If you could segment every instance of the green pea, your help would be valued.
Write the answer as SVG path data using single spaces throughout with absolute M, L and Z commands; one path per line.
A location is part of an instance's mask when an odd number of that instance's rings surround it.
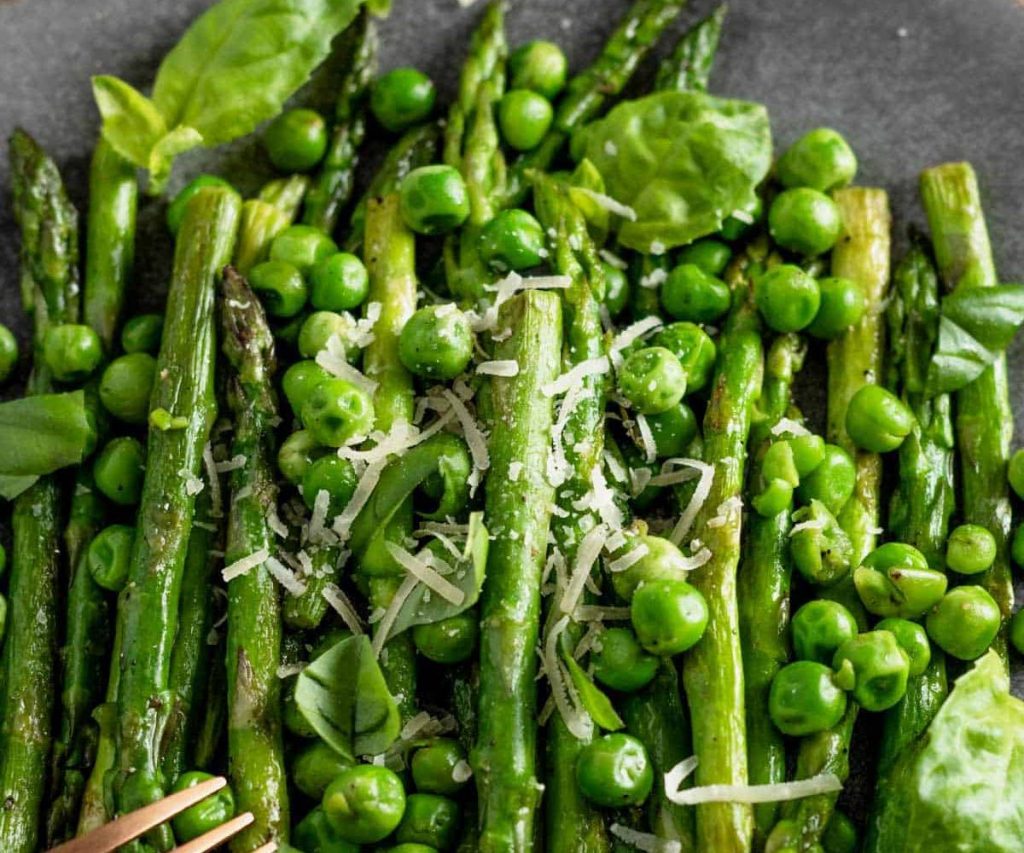
M 309 464 L 302 478 L 302 490 L 304 501 L 311 511 L 320 492 L 325 492 L 329 495 L 328 513 L 327 517 L 332 518 L 341 513 L 350 500 L 358 483 L 358 478 L 351 462 L 334 454 L 328 454 L 317 459 Z
M 792 436 L 786 439 L 791 449 L 794 464 L 799 478 L 807 477 L 820 466 L 825 459 L 825 442 L 821 436 L 810 434 L 808 435 Z
M 948 568 L 961 574 L 975 574 L 985 571 L 991 567 L 997 555 L 997 546 L 994 535 L 984 527 L 974 524 L 963 524 L 954 529 L 947 540 L 946 561 Z
M 882 453 L 897 449 L 913 429 L 915 422 L 914 415 L 900 399 L 879 385 L 870 384 L 861 387 L 850 400 L 846 414 L 845 425 L 850 438 L 860 447 L 871 452 Z
M 446 797 L 430 793 L 415 793 L 407 796 L 405 812 L 395 834 L 396 840 L 401 843 L 414 843 L 427 845 L 439 850 L 450 850 L 455 844 L 459 827 L 459 807 L 457 803 Z
M 912 678 L 921 675 L 927 667 L 931 659 L 931 648 L 925 628 L 921 624 L 906 619 L 896 618 L 887 618 L 878 622 L 875 628 L 881 631 L 890 631 L 909 659 L 909 673 Z
M 781 479 L 794 487 L 798 486 L 800 476 L 796 464 L 792 445 L 787 441 L 775 441 L 768 448 L 762 460 L 762 476 L 767 480 Z
M 342 756 L 320 739 L 305 747 L 295 758 L 291 766 L 291 779 L 302 793 L 313 799 L 320 800 L 330 782 L 341 773 L 354 765 L 352 761 Z
M 551 127 L 554 113 L 551 103 L 543 96 L 527 89 L 514 89 L 505 94 L 500 100 L 498 110 L 498 120 L 502 137 L 510 147 L 518 151 L 529 151 L 539 145 Z
M 461 174 L 449 165 L 428 165 L 412 170 L 402 181 L 400 188 L 400 205 L 402 217 L 409 228 L 418 233 L 430 236 L 447 233 L 462 225 L 469 216 L 470 207 L 467 187 Z
M 436 89 L 430 78 L 415 68 L 404 67 L 395 69 L 381 76 L 376 82 L 371 93 L 370 108 L 378 122 L 389 131 L 398 132 L 429 117 L 434 108 L 436 100 Z
M 639 349 L 628 356 L 619 372 L 618 379 L 618 389 L 640 414 L 649 415 L 661 413 L 677 405 L 681 400 L 686 390 L 687 376 L 679 360 L 669 349 L 655 346 Z
M 108 364 L 101 377 L 99 388 L 100 399 L 105 409 L 117 418 L 130 424 L 142 424 L 146 422 L 149 409 L 149 403 L 156 372 L 156 360 L 147 353 L 139 352 L 118 357 Z
M 309 315 L 303 322 L 298 335 L 297 345 L 300 355 L 308 359 L 313 359 L 325 348 L 332 337 L 337 336 L 345 350 L 346 356 L 351 360 L 349 337 L 355 325 L 353 318 L 348 313 L 337 313 L 329 311 L 316 311 Z
M 1012 540 L 1011 553 L 1013 559 L 1019 567 L 1024 567 L 1024 523 L 1017 527 Z
M 285 111 L 272 121 L 264 133 L 263 144 L 273 165 L 283 172 L 305 172 L 315 167 L 327 152 L 328 134 L 326 122 L 320 114 L 310 109 L 300 108 Z
M 93 474 L 97 489 L 114 503 L 123 506 L 133 506 L 140 500 L 143 483 L 146 453 L 145 449 L 139 441 L 131 437 L 121 437 L 110 440 L 93 463 Z
M 797 490 L 797 497 L 804 503 L 809 503 L 813 500 L 820 500 L 832 514 L 838 514 L 852 495 L 856 484 L 856 469 L 852 458 L 842 447 L 827 443 L 824 447 L 824 458 L 808 475 L 801 475 L 800 485 Z
M 539 93 L 549 100 L 554 99 L 565 85 L 568 64 L 564 53 L 559 46 L 549 41 L 535 40 L 519 46 L 509 57 L 508 64 L 511 89 L 529 89 Z
M 842 223 L 839 209 L 828 195 L 813 189 L 801 187 L 783 191 L 772 202 L 768 216 L 769 231 L 773 240 L 783 248 L 807 256 L 818 256 L 831 249 L 837 242 L 842 229 Z
M 475 652 L 479 630 L 477 614 L 473 611 L 467 611 L 430 624 L 417 625 L 413 629 L 413 642 L 419 652 L 432 661 L 443 664 L 456 664 L 467 660 Z
M 824 664 L 830 664 L 838 648 L 858 633 L 857 622 L 847 608 L 837 602 L 826 599 L 817 599 L 809 602 L 800 607 L 793 617 L 791 625 L 794 653 L 797 659 L 813 661 Z
M 777 163 L 776 174 L 781 184 L 788 188 L 807 187 L 823 192 L 847 185 L 853 180 L 857 169 L 857 159 L 846 140 L 837 131 L 827 128 L 818 128 L 808 132 L 798 139 L 782 154 Z
M 682 455 L 693 441 L 698 431 L 696 417 L 691 408 L 683 401 L 663 412 L 645 416 L 649 428 L 654 440 L 658 457 L 664 458 Z
M 387 849 L 387 853 L 437 853 L 437 849 L 428 845 L 416 843 L 403 843 L 394 846 Z
M 309 359 L 296 362 L 289 367 L 282 378 L 282 389 L 293 412 L 298 416 L 301 412 L 302 407 L 316 386 L 333 377 L 328 372 L 313 360 Z
M 699 323 L 711 323 L 716 321 L 728 311 L 731 303 L 731 294 L 729 288 L 721 279 L 709 274 L 695 264 L 683 263 L 672 269 L 660 290 L 660 300 L 663 307 L 670 316 L 677 320 Z
M 855 853 L 858 846 L 858 835 L 855 825 L 842 811 L 835 810 L 826 825 L 822 840 L 823 853 Z
M 626 693 L 635 692 L 651 682 L 656 674 L 659 666 L 658 658 L 646 652 L 641 645 L 635 633 L 629 629 L 620 627 L 612 627 L 601 634 L 597 646 L 591 656 L 591 662 L 594 668 L 594 677 L 601 683 L 615 690 Z
M 235 804 L 230 786 L 225 787 L 182 812 L 172 819 L 172 825 L 177 842 L 187 842 L 225 823 L 235 815 Z M 180 775 L 173 788 L 174 792 L 186 790 L 214 778 L 211 774 L 198 771 L 190 771 Z
M 823 502 L 814 499 L 793 514 L 794 527 L 789 538 L 790 555 L 794 566 L 808 581 L 815 584 L 830 585 L 847 576 L 850 569 L 853 552 L 852 544 L 833 514 Z
M 852 684 L 849 688 L 857 702 L 867 711 L 882 711 L 894 705 L 905 695 L 910 666 L 908 657 L 891 632 L 883 630 L 864 632 L 849 640 L 838 649 L 832 663 L 835 670 L 843 670 L 837 676 L 840 681 L 844 678 L 852 679 Z
M 697 588 L 682 580 L 656 580 L 640 585 L 633 595 L 630 612 L 632 625 L 642 647 L 652 654 L 661 656 L 679 654 L 689 649 L 700 640 L 707 626 L 709 612 L 705 599 Z
M 613 733 L 598 738 L 583 747 L 577 760 L 576 771 L 577 784 L 584 796 L 598 805 L 608 807 L 623 807 L 642 804 L 648 797 L 653 786 L 654 770 L 643 743 L 629 734 Z
M 364 264 L 357 256 L 346 252 L 339 252 L 323 258 L 314 265 L 310 279 L 311 283 L 310 302 L 315 309 L 329 311 L 345 311 L 354 309 L 362 305 L 368 295 L 369 281 L 368 273 Z
M 207 174 L 201 174 L 188 183 L 174 198 L 168 206 L 166 214 L 166 223 L 172 235 L 177 236 L 189 202 L 201 189 L 208 187 L 215 187 L 233 189 L 231 184 L 218 176 Z
M 706 238 L 690 244 L 682 248 L 677 257 L 678 264 L 690 264 L 699 267 L 702 271 L 711 276 L 720 276 L 724 271 L 732 257 L 732 250 L 727 244 L 712 238 Z
M 696 324 L 688 322 L 676 322 L 666 326 L 655 335 L 652 342 L 656 346 L 663 347 L 674 353 L 684 368 L 687 380 L 687 393 L 693 393 L 699 391 L 706 387 L 710 381 L 717 357 L 717 348 L 713 340 L 707 332 Z
M 820 294 L 820 305 L 812 323 L 806 329 L 812 336 L 830 341 L 861 320 L 866 310 L 866 300 L 859 284 L 849 279 L 836 277 L 818 278 Z
M 775 331 L 782 333 L 801 331 L 812 322 L 820 307 L 820 291 L 818 282 L 801 268 L 790 264 L 779 264 L 769 269 L 756 279 L 754 290 L 755 300 L 758 310 L 768 326 Z
M 305 280 L 297 268 L 286 262 L 278 260 L 269 260 L 254 266 L 249 272 L 249 283 L 264 305 L 268 314 L 273 317 L 284 318 L 292 317 L 300 313 L 306 305 L 308 290 Z
M 1008 480 L 1011 487 L 1018 497 L 1024 500 L 1024 449 L 1019 449 L 1013 455 L 1010 460 L 1008 467 Z
M 989 647 L 998 633 L 1002 618 L 999 606 L 988 592 L 980 586 L 959 586 L 948 592 L 926 616 L 926 627 L 928 635 L 943 651 L 961 660 L 973 660 L 981 656 Z
M 618 559 L 638 548 L 644 548 L 644 555 L 624 570 L 611 574 L 612 586 L 619 597 L 628 602 L 632 600 L 639 585 L 657 580 L 676 580 L 689 569 L 689 564 L 681 550 L 666 538 L 645 534 L 630 537 L 626 545 L 613 556 Z
M 96 370 L 103 358 L 103 348 L 99 336 L 89 325 L 63 324 L 50 327 L 46 331 L 43 347 L 43 360 L 57 382 L 81 382 Z
M 862 565 L 855 569 L 853 579 L 858 595 L 868 611 L 883 617 L 918 618 L 944 596 L 948 582 L 945 574 L 930 568 L 924 555 L 913 546 L 896 542 L 890 542 L 878 547 L 865 558 Z
M 473 335 L 468 317 L 452 303 L 420 307 L 409 319 L 402 330 L 399 340 L 399 357 L 405 367 L 416 375 L 428 379 L 452 380 L 467 369 L 473 353 Z
M 748 233 L 753 225 L 763 217 L 763 200 L 757 196 L 752 207 L 742 216 L 738 216 L 734 213 L 724 219 L 719 234 L 722 239 L 729 242 L 735 242 Z
M 124 587 L 128 579 L 135 533 L 134 528 L 126 525 L 115 524 L 102 529 L 90 542 L 87 554 L 87 564 L 93 580 L 102 588 L 119 593 Z
M 457 740 L 445 738 L 439 738 L 416 750 L 411 759 L 411 772 L 416 789 L 421 792 L 450 796 L 456 794 L 466 785 L 468 778 L 455 778 L 459 773 L 459 767 L 466 767 L 465 752 Z
M 546 254 L 544 231 L 539 222 L 527 211 L 520 209 L 508 209 L 500 212 L 483 227 L 480 235 L 479 250 L 482 260 L 497 271 L 522 270 L 538 266 Z
M 11 375 L 18 361 L 18 343 L 14 335 L 6 325 L 0 324 L 0 383 L 5 382 Z
M 374 407 L 372 399 L 366 391 L 343 379 L 331 378 L 315 386 L 301 407 L 301 420 L 316 440 L 327 447 L 341 447 L 354 437 L 367 435 L 373 430 L 374 416 Z
M 360 847 L 340 838 L 330 824 L 322 807 L 318 805 L 303 817 L 293 829 L 291 839 L 301 853 L 359 853 Z M 278 846 L 279 853 L 290 853 L 289 848 Z
M 383 766 L 360 764 L 345 770 L 332 781 L 325 791 L 322 802 L 323 809 L 330 825 L 342 839 L 357 844 L 375 844 L 391 834 L 399 824 L 406 807 L 406 798 L 402 781 L 394 772 Z
M 768 518 L 774 517 L 780 513 L 789 509 L 792 504 L 794 491 L 793 485 L 782 479 L 775 479 L 767 482 L 763 490 L 753 497 L 751 503 L 757 513 L 762 516 Z
M 290 733 L 302 738 L 316 738 L 317 734 L 298 707 L 295 698 L 295 684 L 296 680 L 293 676 L 286 683 L 282 705 L 282 721 L 285 727 Z
M 314 227 L 300 224 L 290 226 L 275 237 L 270 246 L 270 260 L 284 262 L 295 268 L 304 276 L 308 275 L 317 262 L 338 252 L 338 248 L 334 241 L 322 231 Z
M 1011 619 L 1009 625 L 1009 639 L 1012 645 L 1020 655 L 1024 655 L 1024 614 L 1024 608 L 1015 613 Z M 2 637 L 2 625 L 0 625 L 0 637 Z
M 121 333 L 121 341 L 122 347 L 126 353 L 134 353 L 141 352 L 154 354 L 158 352 L 160 346 L 164 322 L 163 316 L 159 314 L 142 314 L 132 318 L 125 323 Z
M 630 287 L 628 278 L 625 271 L 602 260 L 601 266 L 605 281 L 605 293 L 603 302 L 612 318 L 618 317 L 622 312 L 628 303 L 630 294 Z
M 823 664 L 808 660 L 802 660 L 784 666 L 773 678 L 769 694 L 769 714 L 776 727 L 786 735 L 795 736 L 804 736 L 828 729 L 837 724 L 845 712 L 847 700 L 844 692 L 836 683 L 832 671 Z
M 290 435 L 280 446 L 277 457 L 278 467 L 284 477 L 291 483 L 297 485 L 301 482 L 312 461 L 320 456 L 324 451 L 314 437 L 306 430 L 298 430 Z

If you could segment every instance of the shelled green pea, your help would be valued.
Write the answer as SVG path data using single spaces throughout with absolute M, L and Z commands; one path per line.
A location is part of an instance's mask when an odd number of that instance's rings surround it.
M 503 139 L 513 148 L 518 151 L 528 151 L 538 146 L 549 130 L 553 120 L 554 112 L 550 101 L 542 95 L 528 89 L 513 89 L 503 96 L 498 107 L 498 121 Z
M 818 282 L 810 275 L 799 267 L 791 264 L 779 264 L 769 269 L 756 279 L 754 289 L 755 303 L 766 324 L 775 331 L 782 333 L 801 331 L 812 323 L 820 308 L 821 296 Z
M 93 475 L 97 489 L 110 500 L 121 506 L 131 506 L 137 504 L 141 496 L 144 474 L 146 452 L 143 446 L 137 439 L 130 437 L 120 437 L 111 440 L 102 450 L 93 463 Z
M 328 786 L 323 795 L 322 806 L 328 822 L 340 838 L 353 844 L 374 844 L 384 839 L 398 827 L 406 808 L 406 795 L 401 779 L 391 770 L 383 766 L 360 764 L 341 772 Z
M 954 529 L 948 537 L 946 551 L 946 563 L 948 568 L 961 574 L 977 574 L 985 571 L 992 566 L 997 555 L 997 546 L 994 535 L 987 529 L 977 524 L 963 524 Z
M 832 663 L 838 682 L 851 692 L 858 703 L 867 711 L 883 711 L 895 705 L 905 694 L 910 670 L 910 659 L 891 632 L 883 630 L 875 630 L 862 633 L 844 643 L 837 651 Z
M 583 748 L 577 761 L 576 772 L 577 783 L 584 796 L 598 805 L 613 808 L 642 804 L 653 789 L 654 771 L 645 747 L 637 738 L 627 734 L 613 733 L 595 739 Z
M 18 360 L 18 347 L 17 340 L 12 332 L 6 325 L 0 324 L 0 383 L 5 382 L 13 372 Z
M 91 540 L 87 554 L 87 564 L 94 581 L 103 588 L 115 592 L 121 592 L 128 578 L 135 530 L 127 525 L 115 524 L 103 529 Z
M 870 553 L 854 572 L 853 579 L 858 595 L 868 611 L 883 617 L 917 618 L 921 616 L 940 600 L 946 592 L 948 581 L 945 574 L 929 567 L 927 560 L 919 550 L 905 543 L 891 542 L 880 546 Z
M 433 110 L 436 100 L 436 89 L 430 78 L 415 68 L 404 67 L 395 69 L 381 76 L 376 82 L 371 93 L 370 106 L 373 115 L 382 126 L 391 131 L 398 132 L 427 118 Z
M 87 378 L 96 370 L 103 358 L 103 348 L 99 336 L 90 326 L 74 324 L 61 324 L 47 329 L 43 345 L 43 360 L 57 382 L 80 382 Z
M 420 308 L 410 317 L 401 331 L 399 341 L 399 357 L 405 367 L 416 375 L 429 379 L 451 380 L 466 370 L 472 357 L 473 349 L 473 334 L 468 317 L 452 303 L 440 305 L 431 305 Z
M 928 636 L 946 653 L 961 660 L 973 660 L 981 656 L 990 646 L 998 633 L 1002 618 L 999 606 L 988 592 L 982 587 L 964 585 L 950 590 L 928 613 L 925 623 Z
M 915 425 L 914 415 L 900 399 L 883 387 L 873 384 L 868 384 L 861 387 L 850 399 L 845 418 L 846 429 L 851 439 L 860 447 L 871 452 L 883 453 L 898 449 Z
M 824 192 L 847 185 L 853 180 L 857 169 L 857 159 L 845 138 L 835 130 L 828 128 L 816 128 L 806 133 L 792 144 L 780 157 L 777 164 L 776 173 L 781 184 L 786 188 L 807 187 Z
M 669 350 L 663 347 L 652 346 L 639 349 L 628 356 L 618 374 L 618 385 L 620 393 L 642 414 L 649 415 L 666 411 L 679 403 L 685 393 L 687 385 L 686 374 L 678 358 Z
M 537 40 L 525 43 L 512 52 L 508 60 L 510 83 L 511 89 L 527 89 L 535 91 L 549 100 L 555 98 L 565 85 L 568 64 L 564 53 L 559 46 L 549 41 Z
M 148 352 L 137 352 L 120 356 L 109 363 L 103 372 L 99 385 L 99 397 L 105 409 L 117 418 L 130 424 L 142 424 L 146 422 L 149 409 L 149 404 L 156 373 L 156 360 Z
M 774 199 L 770 207 L 768 216 L 769 230 L 773 240 L 781 247 L 806 256 L 817 256 L 831 249 L 838 240 L 842 227 L 841 217 L 838 208 L 831 198 L 820 191 L 804 187 L 785 190 Z
M 785 734 L 792 736 L 802 736 L 825 730 L 837 724 L 845 712 L 847 701 L 846 694 L 836 682 L 833 672 L 829 667 L 811 660 L 802 660 L 784 666 L 773 678 L 769 693 L 769 713 L 775 726 Z
M 225 823 L 233 817 L 235 812 L 234 798 L 230 787 L 226 786 L 208 797 L 177 815 L 172 821 L 175 838 L 180 842 L 187 842 Z M 191 771 L 181 774 L 173 788 L 174 792 L 183 791 L 214 778 L 211 774 L 199 771 Z
M 328 132 L 326 123 L 321 115 L 312 109 L 300 108 L 283 112 L 268 125 L 263 137 L 264 148 L 274 166 L 284 172 L 305 172 L 315 167 L 327 152 Z

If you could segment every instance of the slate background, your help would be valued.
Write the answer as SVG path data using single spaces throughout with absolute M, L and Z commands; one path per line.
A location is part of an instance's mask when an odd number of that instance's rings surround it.
M 1024 280 L 1024 230 L 1021 226 L 1024 164 L 1024 0 L 733 0 L 711 86 L 716 93 L 761 101 L 769 107 L 777 145 L 782 147 L 808 128 L 827 124 L 843 131 L 861 159 L 857 183 L 887 187 L 891 194 L 898 248 L 909 223 L 924 224 L 917 193 L 917 175 L 924 166 L 951 159 L 970 159 L 979 175 L 997 263 L 1003 280 Z M 76 201 L 84 208 L 88 159 L 98 124 L 89 89 L 89 75 L 109 72 L 145 89 L 162 57 L 208 0 L 0 0 L 0 141 L 17 125 L 26 127 L 57 158 Z M 432 74 L 445 97 L 453 91 L 466 42 L 479 8 L 462 9 L 455 0 L 396 0 L 392 17 L 382 25 L 382 69 L 413 63 Z M 574 68 L 591 59 L 627 4 L 624 0 L 511 0 L 508 21 L 510 43 L 541 36 L 562 42 Z M 159 306 L 168 271 L 169 243 L 162 227 L 163 204 L 149 201 L 140 212 L 139 274 L 130 302 L 139 307 Z M 17 295 L 17 239 L 11 216 L 5 142 L 0 142 L 0 319 L 27 341 L 28 333 Z M 190 154 L 178 160 L 175 187 L 203 167 L 219 169 L 243 189 L 255 189 L 267 165 L 257 145 L 243 143 L 223 152 Z M 1024 336 L 1020 336 L 1011 351 L 1011 382 L 1018 433 L 1024 436 Z M 812 418 L 823 411 L 820 353 L 813 353 L 801 389 L 801 401 Z M 856 772 L 845 797 L 852 812 L 861 812 L 871 775 Z M 855 748 L 855 766 L 869 761 L 873 738 L 869 725 Z M 683 13 L 675 32 L 710 10 L 709 0 L 699 0 Z M 1016 672 L 1015 691 L 1024 695 L 1024 671 Z

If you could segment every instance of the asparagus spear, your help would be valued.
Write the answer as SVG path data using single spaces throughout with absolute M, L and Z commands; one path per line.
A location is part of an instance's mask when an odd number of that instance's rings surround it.
M 397 193 L 391 193 L 378 200 L 371 200 L 367 208 L 364 257 L 370 277 L 368 303 L 378 302 L 381 306 L 380 316 L 374 327 L 374 341 L 364 349 L 364 373 L 378 383 L 374 396 L 376 428 L 387 433 L 398 421 L 413 422 L 414 394 L 412 378 L 398 357 L 398 341 L 401 330 L 416 308 L 417 296 L 414 236 L 402 220 Z M 389 689 L 398 702 L 404 720 L 415 714 L 415 653 L 409 631 L 389 640 L 381 657 L 381 664 Z M 384 547 L 370 548 L 359 556 L 359 568 L 368 582 L 371 607 L 387 608 L 405 574 Z M 412 503 L 408 500 L 394 515 L 382 538 L 401 545 L 411 534 L 413 527 Z
M 1003 616 L 1003 627 L 994 645 L 1005 660 L 1007 652 L 1005 630 L 1013 605 L 1013 590 L 1009 556 L 1009 540 L 1011 517 L 1007 480 L 1007 471 L 1013 427 L 1013 416 L 1009 401 L 1006 359 L 1002 354 L 977 379 L 956 394 L 956 436 L 961 462 L 963 521 L 984 526 L 996 539 L 998 548 L 994 566 L 982 576 L 981 582 L 1000 606 Z M 926 170 L 921 176 L 921 192 L 931 232 L 940 277 L 946 289 L 963 289 L 994 286 L 998 283 L 975 174 L 969 163 L 949 163 Z
M 196 498 L 186 486 L 198 474 L 214 411 L 213 372 L 215 355 L 214 286 L 216 277 L 231 256 L 242 203 L 234 192 L 220 188 L 203 188 L 189 204 L 178 237 L 152 405 L 189 418 L 188 426 L 181 430 L 151 431 L 147 452 L 146 473 L 128 582 L 122 600 L 123 638 L 118 708 L 116 800 L 119 812 L 125 813 L 162 797 L 164 787 L 159 771 L 159 738 L 172 703 L 168 691 L 172 647 L 177 628 L 181 580 Z M 170 833 L 165 825 L 151 834 L 152 842 L 164 850 L 170 845 Z
M 334 116 L 334 126 L 327 152 L 306 198 L 302 221 L 329 234 L 334 231 L 341 211 L 350 198 L 353 190 L 355 170 L 358 160 L 358 150 L 366 135 L 366 107 L 369 90 L 376 68 L 378 41 L 375 26 L 369 14 L 365 10 L 346 31 L 345 37 L 350 43 L 351 60 L 349 68 L 340 83 Z
M 770 518 L 756 513 L 749 514 L 744 557 L 738 576 L 738 594 L 743 660 L 747 739 L 748 773 L 751 785 L 785 782 L 785 746 L 781 734 L 771 721 L 768 708 L 769 691 L 774 676 L 789 659 L 790 576 L 792 568 L 789 557 L 790 512 L 782 512 Z M 750 445 L 753 458 L 751 481 L 758 482 L 761 458 L 773 439 L 771 431 L 788 412 L 793 379 L 803 363 L 805 347 L 799 336 L 790 334 L 777 337 L 772 343 L 767 356 L 761 397 L 751 431 Z M 760 848 L 774 825 L 778 809 L 777 804 L 767 803 L 754 806 L 754 825 L 755 848 Z
M 536 731 L 536 653 L 540 616 L 540 577 L 546 553 L 553 490 L 545 478 L 553 418 L 552 406 L 540 389 L 559 374 L 562 343 L 562 321 L 559 298 L 553 293 L 533 290 L 519 295 L 502 305 L 499 327 L 512 329 L 512 336 L 496 345 L 495 358 L 516 360 L 520 368 L 516 377 L 492 379 L 491 392 L 495 409 L 508 415 L 494 421 L 489 441 L 490 462 L 489 481 L 501 487 L 487 489 L 485 522 L 493 535 L 481 603 L 480 681 L 478 737 L 472 760 L 478 790 L 481 832 L 478 849 L 484 853 L 534 850 L 534 817 L 541 791 L 535 777 Z M 511 465 L 521 466 L 518 478 L 510 476 Z
M 741 499 L 746 444 L 763 372 L 763 353 L 758 319 L 746 280 L 742 273 L 733 284 L 733 306 L 720 345 L 713 389 L 704 420 L 705 457 L 715 465 L 714 481 L 695 523 L 696 536 L 713 554 L 708 563 L 691 573 L 691 581 L 703 593 L 709 608 L 709 623 L 705 634 L 684 662 L 683 681 L 692 716 L 694 751 L 700 762 L 696 772 L 697 785 L 747 783 L 747 750 L 739 619 L 736 594 L 736 577 L 741 545 Z M 697 848 L 724 852 L 745 851 L 751 848 L 752 812 L 749 804 L 715 803 L 696 807 Z
M 607 348 L 599 314 L 605 284 L 595 245 L 587 232 L 585 219 L 556 179 L 540 174 L 533 175 L 536 208 L 541 224 L 554 236 L 551 242 L 554 269 L 570 278 L 570 286 L 562 292 L 566 369 L 587 360 L 604 356 Z M 593 510 L 575 508 L 593 487 L 593 475 L 603 464 L 605 381 L 603 376 L 588 376 L 583 380 L 584 392 L 568 419 L 563 433 L 573 439 L 565 442 L 564 453 L 569 470 L 567 478 L 558 491 L 557 501 L 568 512 L 553 519 L 551 526 L 556 546 L 569 566 L 575 563 L 577 550 L 587 532 L 601 522 Z M 547 742 L 546 828 L 545 849 L 552 852 L 584 850 L 593 851 L 607 849 L 609 843 L 602 815 L 582 796 L 575 778 L 575 767 L 580 752 L 590 739 L 576 739 L 558 713 L 550 719 Z M 563 590 L 557 590 L 548 614 L 549 625 L 565 614 L 571 619 L 564 635 L 570 649 L 576 646 L 583 631 L 580 625 L 557 607 Z
M 282 738 L 280 683 L 277 672 L 281 654 L 281 625 L 277 585 L 263 564 L 228 583 L 227 659 L 229 773 L 239 812 L 250 811 L 256 820 L 230 842 L 232 851 L 250 851 L 270 841 L 287 841 L 289 807 Z M 229 563 L 274 546 L 274 536 L 267 523 L 266 508 L 277 500 L 273 471 L 274 433 L 277 411 L 271 384 L 275 366 L 272 337 L 261 305 L 244 280 L 229 267 L 223 280 L 221 304 L 222 348 L 232 369 L 228 398 L 235 420 L 233 455 L 246 458 L 243 466 L 232 473 L 232 501 L 229 515 L 226 559 Z
M 294 221 L 306 192 L 308 181 L 306 177 L 297 175 L 288 178 L 271 181 L 261 191 L 258 198 L 246 200 L 242 207 L 241 221 L 233 262 L 236 269 L 244 275 L 255 265 L 265 259 L 273 239 Z
M 521 205 L 529 189 L 528 173 L 532 170 L 543 170 L 549 168 L 574 131 L 591 120 L 600 112 L 608 98 L 618 95 L 664 31 L 679 14 L 686 0 L 634 0 L 633 4 L 605 45 L 597 59 L 570 81 L 565 94 L 557 106 L 552 128 L 537 148 L 519 157 L 511 167 L 504 196 L 504 208 Z
M 833 195 L 842 215 L 844 230 L 832 254 L 832 274 L 857 281 L 862 287 L 868 307 L 862 320 L 828 345 L 828 440 L 848 450 L 855 460 L 857 475 L 855 492 L 840 514 L 839 522 L 853 544 L 853 565 L 858 565 L 877 543 L 880 515 L 881 460 L 878 455 L 859 450 L 845 431 L 845 414 L 850 398 L 865 384 L 883 378 L 884 328 L 880 307 L 885 303 L 889 283 L 890 221 L 887 193 L 878 189 L 854 187 L 837 190 Z M 835 808 L 836 794 L 820 794 L 783 804 L 783 819 L 773 828 L 766 850 L 814 850 Z M 849 772 L 849 748 L 858 708 L 851 700 L 844 718 L 834 727 L 801 740 L 796 769 L 798 779 L 829 772 L 844 780 Z M 843 603 L 857 619 L 863 630 L 866 626 L 866 614 L 849 577 L 822 593 Z
M 706 91 L 727 9 L 724 3 L 716 7 L 714 11 L 687 31 L 670 54 L 660 64 L 653 87 L 658 91 Z
M 13 547 L 8 590 L 9 612 L 3 651 L 3 695 L 0 700 L 0 835 L 6 851 L 29 853 L 37 848 L 52 736 L 57 660 L 61 506 L 63 493 L 55 477 L 44 477 L 15 500 L 12 516 Z M 35 361 L 26 392 L 36 394 L 49 392 L 51 381 L 41 356 L 43 338 L 50 325 L 78 320 L 77 239 L 77 215 L 68 197 L 55 164 L 28 134 L 16 129 L 9 142 L 15 218 L 21 232 L 21 287 L 26 310 L 33 316 Z

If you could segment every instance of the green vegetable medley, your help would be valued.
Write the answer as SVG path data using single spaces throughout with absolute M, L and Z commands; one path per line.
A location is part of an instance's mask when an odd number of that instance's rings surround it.
M 1024 526 L 1011 536 L 1012 492 L 1024 500 L 1024 449 L 1014 454 L 1005 350 L 1024 319 L 1024 286 L 998 283 L 972 167 L 950 162 L 920 176 L 928 226 L 890 270 L 892 224 L 885 190 L 856 186 L 857 156 L 839 131 L 818 127 L 776 152 L 765 107 L 706 93 L 725 7 L 689 28 L 662 62 L 647 93 L 625 100 L 620 94 L 680 12 L 683 0 L 635 0 L 591 66 L 572 72 L 559 45 L 544 40 L 507 48 L 501 0 L 481 10 L 453 100 L 443 110 L 432 80 L 414 67 L 376 73 L 378 3 L 355 0 L 220 0 L 195 22 L 163 61 L 148 96 L 112 76 L 92 80 L 103 127 L 92 160 L 80 280 L 78 219 L 53 160 L 22 130 L 9 140 L 24 306 L 33 327 L 25 397 L 0 404 L 0 495 L 10 502 L 11 554 L 0 548 L 0 847 L 11 853 L 45 849 L 220 773 L 230 784 L 125 848 L 164 852 L 249 812 L 230 849 L 311 853 L 476 851 L 774 853 L 1024 851 L 1024 705 L 1008 691 L 1011 647 L 1024 654 L 1024 610 L 1013 615 L 1011 560 L 1024 565 Z M 225 176 L 200 175 L 162 203 L 176 154 L 258 132 L 278 177 L 244 200 Z M 136 209 L 160 204 L 175 245 L 164 312 L 124 317 L 136 250 Z M 864 712 L 881 716 L 874 803 L 856 823 L 837 809 Z M 808 357 L 827 365 L 827 416 L 821 426 L 804 418 L 795 388 Z M 334 109 L 283 108 L 331 53 Z M 18 340 L 0 325 L 0 382 L 19 371 Z M 365 182 L 357 167 L 383 141 L 390 149 Z

